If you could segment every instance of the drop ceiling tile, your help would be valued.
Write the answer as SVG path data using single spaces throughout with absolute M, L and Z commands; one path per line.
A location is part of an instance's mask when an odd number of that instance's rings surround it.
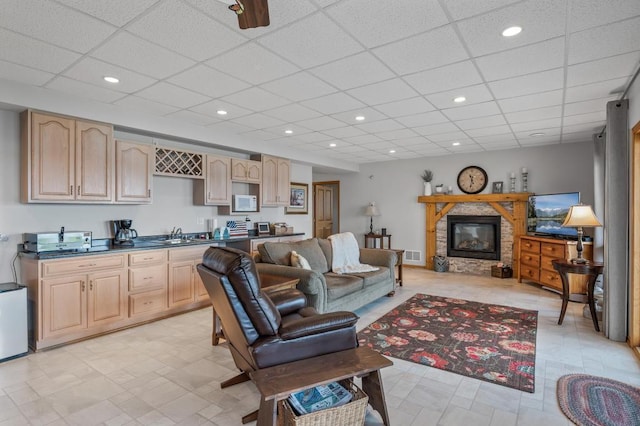
M 537 146 L 554 145 L 558 143 L 560 141 L 556 138 L 529 138 L 525 139 L 519 140 L 520 145 L 524 147 L 529 146 Z
M 208 126 L 207 127 L 215 131 L 230 133 L 236 134 L 240 134 L 254 129 L 253 127 L 237 123 L 230 121 L 221 121 Z M 268 142 L 271 143 L 271 141 Z
M 446 155 L 447 151 L 441 147 L 435 144 L 431 144 L 418 147 L 412 147 L 412 151 L 416 152 L 417 154 L 433 156 Z
M 61 92 L 71 94 L 81 98 L 86 98 L 96 100 L 101 102 L 110 103 L 127 96 L 123 93 L 99 87 L 64 77 L 58 77 L 45 85 L 49 89 L 55 90 Z
M 567 73 L 567 86 L 569 87 L 624 77 L 631 76 L 634 72 L 640 59 L 640 51 L 630 53 L 570 66 L 569 65 Z
M 586 132 L 595 133 L 600 133 L 604 126 L 604 122 L 593 122 L 591 123 L 584 123 L 572 125 L 567 125 L 563 126 L 562 130 L 563 134 L 570 133 Z
M 477 142 L 482 145 L 488 144 L 492 144 L 507 143 L 515 141 L 516 139 L 513 133 L 509 132 L 509 133 L 481 136 L 476 136 L 472 138 Z
M 336 128 L 344 126 L 344 123 L 340 121 L 327 116 L 321 116 L 313 119 L 300 121 L 297 124 L 311 130 L 320 131 Z
M 606 110 L 604 107 L 601 111 L 583 114 L 567 116 L 564 117 L 563 124 L 566 126 L 578 125 L 579 124 L 597 122 L 601 122 L 604 124 L 606 120 Z
M 438 134 L 434 135 L 427 136 L 429 140 L 436 143 L 441 144 L 444 142 L 449 142 L 460 141 L 458 142 L 467 141 L 471 141 L 468 137 L 464 132 L 460 131 L 454 131 L 456 132 Z
M 589 28 L 608 24 L 616 21 L 623 20 L 631 16 L 640 15 L 640 2 L 633 0 L 616 0 L 614 8 L 612 3 L 599 0 L 571 0 L 569 3 L 569 31 L 576 32 Z
M 333 139 L 331 136 L 318 132 L 312 132 L 305 134 L 301 135 L 297 135 L 296 138 L 297 139 L 306 143 L 326 141 Z
M 392 102 L 417 96 L 417 92 L 407 84 L 400 78 L 393 79 L 346 91 L 352 96 L 368 105 L 374 105 Z
M 298 104 L 290 104 L 284 106 L 265 111 L 264 114 L 277 118 L 286 122 L 294 122 L 314 118 L 322 115 L 316 111 L 310 109 Z
M 318 97 L 334 93 L 338 90 L 307 72 L 301 72 L 278 80 L 263 84 L 262 88 L 296 102 Z
M 90 84 L 117 91 L 127 93 L 132 93 L 154 84 L 157 80 L 112 64 L 106 63 L 90 57 L 85 57 L 64 72 L 64 76 Z M 105 76 L 110 76 L 119 78 L 120 82 L 116 84 L 106 82 L 103 78 Z
M 344 139 L 346 142 L 357 145 L 366 145 L 370 143 L 377 142 L 382 140 L 381 138 L 373 134 L 368 134 L 366 135 L 358 136 Z
M 392 140 L 394 141 L 400 139 L 405 139 L 417 136 L 415 132 L 409 129 L 403 128 L 405 129 L 401 129 L 383 132 L 377 132 L 376 135 L 384 140 Z
M 361 46 L 349 35 L 323 14 L 314 14 L 262 37 L 258 42 L 278 53 L 301 68 L 308 68 L 341 58 L 352 55 L 363 50 Z
M 349 89 L 389 79 L 395 75 L 375 57 L 366 51 L 340 60 L 314 68 L 309 71 L 323 80 L 343 90 Z
M 125 32 L 120 32 L 104 44 L 92 52 L 91 56 L 109 63 L 157 78 L 164 78 L 182 71 L 195 64 L 194 61 Z
M 408 127 L 414 127 L 427 126 L 444 122 L 449 122 L 448 118 L 443 115 L 440 111 L 432 111 L 427 113 L 417 114 L 398 118 L 395 120 Z
M 341 128 L 329 129 L 322 132 L 326 134 L 339 139 L 364 135 L 365 133 L 364 131 L 353 126 L 339 127 Z
M 511 127 L 515 133 L 520 132 L 537 130 L 549 128 L 559 128 L 561 125 L 561 118 L 554 118 L 552 119 L 540 120 L 531 122 L 521 123 L 512 124 Z
M 521 0 L 486 0 L 482 1 L 472 0 L 448 0 L 444 3 L 446 8 L 455 20 L 459 20 L 490 11 L 519 1 Z
M 563 95 L 563 90 L 555 90 L 551 91 L 516 97 L 498 100 L 498 104 L 505 113 L 521 111 L 558 105 L 562 105 Z
M 562 106 L 554 106 L 550 107 L 510 113 L 505 114 L 506 117 L 509 123 L 517 123 L 542 120 L 552 118 L 558 118 L 562 116 Z
M 484 128 L 488 128 L 501 125 L 506 124 L 506 121 L 503 115 L 499 114 L 501 115 L 496 115 L 470 119 L 458 120 L 456 121 L 456 125 L 460 128 L 465 131 L 476 129 Z
M 607 102 L 618 99 L 614 96 L 609 96 L 611 97 L 590 100 L 586 101 L 565 104 L 564 108 L 564 112 L 565 116 L 568 116 L 595 112 L 602 111 L 606 110 L 606 106 Z
M 138 112 L 157 115 L 165 115 L 178 110 L 178 108 L 152 101 L 134 95 L 130 95 L 113 103 L 115 105 Z
M 457 126 L 450 122 L 444 122 L 437 124 L 411 128 L 416 132 L 421 135 L 429 137 L 430 136 L 439 134 L 455 132 L 461 130 Z
M 340 144 L 337 145 L 339 146 L 334 147 L 333 150 L 343 153 L 351 153 L 366 152 L 366 150 L 359 146 L 351 145 L 340 146 Z
M 381 113 L 371 108 L 361 108 L 353 110 L 342 112 L 336 114 L 332 114 L 331 117 L 342 121 L 347 124 L 351 125 L 387 119 L 388 117 Z M 364 116 L 366 120 L 362 121 L 358 121 L 354 118 L 357 116 Z
M 247 43 L 206 62 L 206 64 L 235 77 L 253 84 L 260 84 L 269 81 L 281 78 L 299 71 L 299 68 L 264 48 L 256 43 Z
M 397 139 L 392 142 L 398 146 L 406 149 L 410 149 L 424 145 L 430 145 L 431 143 L 427 138 L 420 136 L 415 136 L 413 137 L 405 138 L 401 139 Z
M 429 94 L 461 87 L 469 86 L 477 84 L 483 81 L 478 71 L 471 61 L 463 61 L 458 63 L 420 72 L 403 77 L 409 84 L 422 94 Z
M 198 61 L 203 61 L 223 52 L 236 47 L 245 42 L 246 38 L 184 3 L 178 0 L 167 0 L 127 27 L 128 31 L 163 47 Z
M 532 138 L 555 138 L 559 140 L 561 133 L 561 127 L 551 127 L 549 128 L 539 128 L 534 131 L 528 129 L 524 129 L 518 130 L 514 132 L 515 136 L 519 139 Z M 542 133 L 542 135 L 531 136 L 533 134 L 539 134 Z
M 69 6 L 117 26 L 122 26 L 145 11 L 154 4 L 159 0 L 137 0 L 133 2 L 130 0 L 109 0 L 108 2 L 98 1 L 74 0 L 59 0 L 59 2 Z
M 179 119 L 178 120 L 202 126 L 207 126 L 220 121 L 218 119 L 191 111 L 187 110 L 181 110 L 169 114 L 164 117 Z
M 564 63 L 565 55 L 565 40 L 562 36 L 554 39 L 477 58 L 476 63 L 486 81 L 493 81 L 537 72 L 562 67 Z
M 640 17 L 587 30 L 572 34 L 569 39 L 570 48 L 568 58 L 569 65 L 603 58 L 616 55 L 637 51 L 640 45 L 640 32 L 636 29 L 640 27 Z
M 4 60 L 18 65 L 22 65 L 33 68 L 52 73 L 59 73 L 81 57 L 79 54 L 35 40 L 7 30 L 0 28 L 0 45 L 3 47 L 0 50 L 0 60 Z
M 275 118 L 267 116 L 263 114 L 259 113 L 255 113 L 241 117 L 230 120 L 232 123 L 251 128 L 260 129 L 271 128 L 275 126 L 281 126 L 285 124 L 284 122 Z
M 224 121 L 251 114 L 253 111 L 219 100 L 213 100 L 190 108 L 190 110 L 206 115 L 217 118 Z M 222 116 L 217 114 L 217 110 L 222 110 L 227 111 L 227 115 Z
M 53 74 L 30 68 L 4 61 L 0 61 L 0 79 L 10 80 L 32 85 L 38 86 L 42 85 L 55 76 Z
M 452 153 L 475 152 L 480 152 L 484 149 L 479 145 L 472 141 L 468 141 L 467 143 L 462 143 L 457 146 L 447 145 L 449 146 L 443 146 L 446 150 Z
M 285 120 L 284 124 L 278 125 L 274 127 L 268 128 L 263 129 L 264 131 L 276 136 L 276 137 L 286 139 L 293 139 L 297 138 L 302 135 L 306 134 L 311 133 L 308 129 L 294 124 L 288 123 Z M 284 132 L 288 130 L 293 132 L 291 135 Z
M 146 99 L 174 106 L 180 108 L 187 108 L 207 102 L 210 98 L 189 90 L 164 82 L 160 82 L 156 84 L 140 91 L 136 95 Z
M 511 49 L 564 35 L 566 8 L 564 1 L 550 0 L 538 0 L 521 2 L 478 16 L 458 22 L 458 28 L 462 38 L 465 42 L 474 57 Z M 523 28 L 523 32 L 514 37 L 503 37 L 500 32 L 516 23 Z
M 391 119 L 386 119 L 373 122 L 361 124 L 357 125 L 357 127 L 369 133 L 376 133 L 388 131 L 397 130 L 405 127 L 395 121 Z
M 220 97 L 249 88 L 248 84 L 234 77 L 228 75 L 204 65 L 198 65 L 171 77 L 167 81 L 181 87 L 195 91 L 214 98 Z
M 601 98 L 607 97 L 619 91 L 621 94 L 626 86 L 628 78 L 621 78 L 608 81 L 567 88 L 565 96 L 565 102 L 570 103 Z
M 302 105 L 320 112 L 324 114 L 333 114 L 357 109 L 365 107 L 364 104 L 350 96 L 342 92 L 337 93 L 301 102 Z
M 426 95 L 427 100 L 440 109 L 451 108 L 459 108 L 475 104 L 484 103 L 493 100 L 493 96 L 488 89 L 486 85 L 480 84 L 481 85 L 470 86 L 433 94 Z M 455 103 L 453 99 L 459 96 L 463 96 L 466 97 L 466 101 L 460 104 Z
M 420 96 L 419 96 L 408 99 L 405 99 L 393 102 L 377 105 L 375 108 L 391 118 L 407 116 L 433 111 L 435 108 L 427 100 Z
M 261 89 L 258 87 L 254 87 L 223 97 L 221 100 L 241 106 L 241 107 L 255 111 L 262 111 L 279 107 L 290 103 L 286 99 Z
M 99 20 L 50 1 L 30 0 L 3 0 L 2 5 L 3 10 L 0 16 L 0 26 L 60 47 L 81 53 L 86 53 L 102 42 L 108 37 L 115 32 L 116 28 Z
M 500 80 L 488 83 L 489 87 L 497 99 L 511 98 L 521 96 L 533 94 L 539 92 L 544 92 L 563 88 L 564 82 L 564 72 L 562 68 L 541 72 L 523 76 Z
M 368 149 L 372 150 L 387 149 L 395 146 L 392 142 L 388 141 L 379 141 L 375 142 L 371 142 L 365 145 Z
M 281 136 L 281 134 L 277 135 L 271 132 L 262 130 L 253 130 L 247 132 L 239 133 L 242 135 L 259 141 L 263 141 L 279 139 Z
M 452 120 L 461 120 L 496 115 L 501 113 L 496 102 L 493 101 L 483 103 L 442 110 L 443 114 Z
M 489 136 L 494 137 L 498 135 L 506 135 L 512 138 L 511 128 L 507 125 L 499 125 L 497 126 L 487 127 L 465 130 L 465 133 L 471 137 L 477 140 L 482 137 Z
M 358 39 L 361 43 L 370 48 L 411 36 L 417 33 L 429 30 L 447 24 L 448 20 L 437 0 L 406 0 L 400 5 L 394 2 L 379 2 L 372 8 L 370 0 L 352 0 L 340 2 L 336 6 L 327 10 L 328 14 Z M 393 31 L 383 30 L 387 28 L 393 28 Z
M 480 145 L 484 150 L 489 151 L 506 150 L 505 149 L 519 148 L 520 144 L 515 139 L 508 142 L 492 144 L 491 143 L 485 144 Z M 503 182 L 507 183 L 509 178 L 504 178 Z
M 450 24 L 443 27 L 374 49 L 373 53 L 400 75 L 407 74 L 434 68 L 468 59 L 466 51 Z M 441 48 L 446 45 L 446 49 Z

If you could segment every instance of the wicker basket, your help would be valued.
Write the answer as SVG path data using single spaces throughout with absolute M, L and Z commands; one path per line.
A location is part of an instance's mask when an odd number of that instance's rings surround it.
M 491 269 L 491 274 L 493 277 L 502 278 L 511 278 L 513 274 L 513 270 L 509 267 L 504 267 L 492 266 Z
M 285 400 L 279 402 L 278 426 L 285 426 L 360 426 L 364 425 L 366 410 L 368 403 L 368 397 L 365 393 L 349 380 L 339 382 L 353 395 L 353 399 L 348 403 L 344 405 L 332 408 L 328 408 L 311 413 L 298 416 L 294 412 L 289 403 Z

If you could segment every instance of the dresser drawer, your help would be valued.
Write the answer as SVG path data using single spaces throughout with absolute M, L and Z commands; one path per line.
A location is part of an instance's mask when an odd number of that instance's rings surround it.
M 540 266 L 540 257 L 538 254 L 534 254 L 526 252 L 522 252 L 521 255 L 520 261 L 522 264 L 530 266 L 536 269 Z
M 520 246 L 522 251 L 525 251 L 533 253 L 540 253 L 540 247 L 541 243 L 539 241 L 535 241 L 526 239 L 521 239 Z
M 546 256 L 541 256 L 541 269 L 547 270 L 550 271 L 555 272 L 555 270 L 553 266 L 552 261 L 559 258 Z
M 540 273 L 540 282 L 544 285 L 560 290 L 562 290 L 562 283 L 560 275 L 556 271 L 541 270 Z
M 172 249 L 169 250 L 169 260 L 172 262 L 176 261 L 193 260 L 198 260 L 199 264 L 202 260 L 203 255 L 209 247 L 208 245 L 200 245 L 200 246 L 184 248 Z
M 167 250 L 148 250 L 150 251 L 145 251 L 133 253 L 129 253 L 129 266 L 137 266 L 165 262 L 167 259 Z
M 124 255 L 116 255 L 114 256 L 84 256 L 75 259 L 57 260 L 46 261 L 42 263 L 42 277 L 82 272 L 89 272 L 98 270 L 123 268 L 125 265 Z
M 545 242 L 541 244 L 541 249 L 540 251 L 543 256 L 548 256 L 557 259 L 565 258 L 565 245 L 561 244 L 549 243 Z
M 539 280 L 539 270 L 537 267 L 533 267 L 526 265 L 521 265 L 520 275 L 522 279 L 529 279 L 537 281 Z
M 161 264 L 153 266 L 129 269 L 129 292 L 135 292 L 146 291 L 158 288 L 166 288 L 167 282 L 167 275 L 168 273 L 166 264 Z
M 154 312 L 161 311 L 167 308 L 167 292 L 164 290 L 158 290 L 132 295 L 129 296 L 130 317 L 135 317 L 133 316 Z

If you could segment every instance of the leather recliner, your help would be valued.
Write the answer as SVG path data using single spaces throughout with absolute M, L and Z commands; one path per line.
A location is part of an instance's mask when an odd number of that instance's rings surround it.
M 307 306 L 307 301 L 303 293 L 296 289 L 288 289 L 266 292 L 262 290 L 254 261 L 247 252 L 227 247 L 211 247 L 204 254 L 202 263 L 196 267 L 208 292 L 216 314 L 220 317 L 222 330 L 227 341 L 235 363 L 242 373 L 222 383 L 222 388 L 248 380 L 248 373 L 264 368 L 357 347 L 356 324 L 358 317 L 354 313 L 343 311 L 320 314 L 313 308 Z M 244 423 L 257 419 L 257 411 L 242 418 Z

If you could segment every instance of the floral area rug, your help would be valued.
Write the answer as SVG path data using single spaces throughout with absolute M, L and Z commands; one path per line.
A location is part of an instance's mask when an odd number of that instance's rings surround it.
M 558 402 L 563 413 L 578 426 L 635 426 L 640 425 L 640 389 L 611 379 L 582 374 L 573 374 L 559 377 L 557 391 Z
M 538 312 L 506 306 L 486 304 L 459 299 L 434 296 L 423 294 L 417 294 L 368 326 L 358 334 L 360 345 L 367 346 L 385 355 L 402 359 L 528 392 L 534 393 L 535 350 Z

